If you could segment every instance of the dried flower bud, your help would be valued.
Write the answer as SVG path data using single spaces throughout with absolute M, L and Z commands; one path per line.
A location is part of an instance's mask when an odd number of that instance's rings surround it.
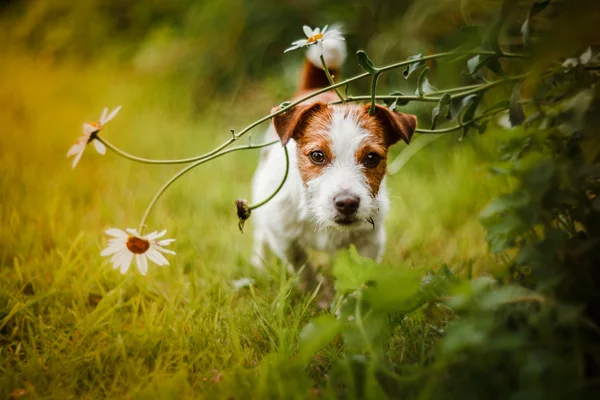
M 237 199 L 236 202 L 237 213 L 239 220 L 238 226 L 241 232 L 243 232 L 243 228 L 246 220 L 250 218 L 251 212 L 250 207 L 249 209 L 248 201 L 244 199 Z

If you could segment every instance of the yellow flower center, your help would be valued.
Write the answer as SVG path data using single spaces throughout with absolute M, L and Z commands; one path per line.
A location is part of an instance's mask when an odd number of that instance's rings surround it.
M 90 123 L 90 125 L 98 129 L 99 130 L 103 128 L 103 125 L 98 121 Z
M 150 245 L 149 241 L 145 239 L 139 238 L 135 236 L 129 236 L 129 237 L 126 243 L 127 248 L 133 253 L 136 254 L 143 254 L 149 249 Z
M 308 43 L 313 43 L 317 41 L 318 40 L 323 38 L 323 34 L 322 33 L 318 33 L 318 34 L 312 36 L 306 39 Z

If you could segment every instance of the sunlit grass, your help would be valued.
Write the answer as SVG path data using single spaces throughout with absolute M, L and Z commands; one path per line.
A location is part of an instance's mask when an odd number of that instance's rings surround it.
M 136 155 L 160 158 L 188 157 L 204 152 L 229 138 L 229 128 L 238 130 L 283 100 L 259 92 L 260 101 L 248 104 L 246 92 L 232 105 L 211 104 L 205 112 L 193 112 L 191 96 L 180 87 L 172 88 L 154 77 L 103 66 L 52 65 L 13 54 L 0 64 L 0 183 L 0 263 L 0 393 L 5 397 L 19 387 L 39 397 L 176 397 L 213 391 L 246 399 L 264 394 L 308 397 L 323 365 L 342 350 L 342 344 L 323 352 L 325 359 L 307 373 L 281 367 L 294 355 L 298 330 L 317 310 L 275 262 L 266 274 L 258 274 L 248 263 L 252 235 L 239 233 L 233 206 L 235 198 L 251 196 L 249 183 L 258 155 L 253 151 L 227 156 L 203 166 L 181 179 L 167 192 L 148 221 L 149 229 L 167 229 L 176 240 L 170 266 L 159 268 L 151 264 L 148 276 L 142 278 L 134 267 L 123 277 L 98 253 L 105 244 L 104 230 L 109 227 L 136 227 L 152 195 L 178 167 L 137 165 L 109 153 L 101 157 L 89 146 L 75 171 L 64 155 L 80 133 L 82 122 L 96 120 L 104 107 L 124 106 L 102 133 L 108 140 Z M 384 262 L 399 268 L 436 269 L 445 263 L 460 274 L 474 267 L 481 273 L 490 265 L 483 230 L 476 219 L 480 209 L 504 186 L 488 175 L 485 165 L 494 147 L 494 139 L 457 142 L 457 136 L 447 136 L 419 152 L 401 172 L 389 178 L 392 208 L 388 223 L 388 243 Z M 248 276 L 256 280 L 255 288 L 236 291 L 230 281 Z M 409 337 L 397 336 L 393 345 L 413 348 Z

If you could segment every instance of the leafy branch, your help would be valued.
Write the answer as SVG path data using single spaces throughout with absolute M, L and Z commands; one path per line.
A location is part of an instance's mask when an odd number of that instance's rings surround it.
M 370 100 L 372 111 L 376 100 L 384 100 L 394 101 L 394 104 L 406 104 L 411 101 L 428 102 L 439 102 L 444 101 L 444 106 L 461 99 L 484 92 L 496 86 L 521 81 L 525 76 L 509 77 L 483 84 L 470 85 L 428 93 L 424 93 L 422 88 L 424 73 L 420 76 L 417 95 L 412 96 L 396 95 L 376 96 L 377 81 L 382 73 L 405 67 L 405 76 L 424 66 L 427 61 L 445 58 L 458 58 L 475 55 L 498 58 L 528 58 L 525 54 L 503 53 L 482 50 L 482 51 L 447 52 L 424 56 L 414 56 L 404 61 L 377 68 L 363 51 L 358 51 L 359 62 L 366 72 L 334 84 L 333 78 L 329 72 L 322 56 L 321 60 L 330 85 L 309 94 L 292 102 L 283 103 L 279 109 L 253 122 L 237 133 L 233 130 L 230 138 L 209 152 L 198 156 L 179 159 L 150 159 L 133 155 L 122 150 L 102 137 L 96 131 L 93 135 L 93 139 L 97 140 L 117 154 L 132 161 L 148 164 L 190 164 L 171 177 L 157 192 L 148 206 L 142 218 L 139 231 L 142 232 L 150 212 L 160 197 L 169 186 L 186 173 L 208 161 L 236 151 L 263 148 L 274 144 L 279 141 L 274 141 L 257 145 L 250 145 L 228 148 L 245 134 L 259 125 L 286 111 L 314 97 L 331 90 L 335 90 L 341 100 L 331 104 Z M 496 114 L 505 109 L 500 109 L 475 117 L 473 115 L 478 104 L 466 105 L 464 115 L 469 114 L 467 120 L 454 127 L 438 129 L 427 129 L 417 128 L 416 132 L 426 134 L 440 134 L 462 129 L 466 129 L 478 121 Z M 369 96 L 342 96 L 337 89 L 344 86 L 347 90 L 349 84 L 371 76 L 371 92 Z M 267 203 L 278 193 L 286 180 L 289 167 L 289 160 L 286 149 L 286 173 L 281 183 L 275 191 L 263 201 L 255 205 L 244 204 L 245 211 L 241 214 L 249 218 L 250 211 Z M 438 107 L 436 116 L 441 112 Z M 241 222 L 245 219 L 240 217 Z

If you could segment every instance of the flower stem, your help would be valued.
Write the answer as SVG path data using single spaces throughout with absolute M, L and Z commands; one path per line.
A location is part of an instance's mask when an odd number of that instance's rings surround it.
M 331 84 L 330 86 L 317 90 L 255 121 L 246 127 L 216 148 L 209 152 L 199 156 L 180 160 L 154 160 L 133 156 L 117 148 L 97 135 L 96 139 L 100 141 L 118 154 L 133 161 L 151 164 L 167 164 L 194 163 L 181 170 L 167 181 L 158 191 L 152 199 L 143 216 L 138 230 L 141 234 L 151 210 L 160 197 L 168 187 L 183 175 L 198 166 L 210 160 L 235 151 L 265 147 L 275 144 L 278 140 L 258 145 L 241 146 L 224 150 L 250 130 L 275 116 L 280 114 L 309 99 L 333 89 L 336 91 L 342 102 L 346 100 L 337 92 L 338 88 L 371 75 L 370 73 L 364 73 L 335 84 L 324 64 L 325 71 Z M 446 52 L 411 60 L 407 60 L 380 68 L 381 72 L 387 71 L 423 61 L 440 58 L 469 54 L 488 54 L 492 55 L 497 53 L 487 51 L 470 51 L 466 52 Z M 501 83 L 517 80 L 522 77 L 511 78 L 500 81 L 496 81 L 486 85 L 479 85 L 454 96 L 464 96 L 482 91 Z M 433 130 L 417 129 L 416 132 L 423 133 L 442 133 L 454 131 L 487 116 L 486 114 L 458 126 L 439 130 Z M 267 203 L 277 194 L 287 179 L 289 167 L 289 157 L 286 148 L 286 172 L 284 178 L 275 192 L 265 200 L 250 207 L 257 208 Z M 530 56 L 519 54 L 504 53 L 499 57 L 512 58 L 527 58 Z M 424 97 L 420 101 L 432 101 L 430 98 Z M 373 92 L 370 98 L 373 102 Z M 443 93 L 443 90 L 436 93 Z M 325 59 L 321 58 L 323 63 Z
M 371 104 L 369 110 L 369 115 L 374 115 L 375 113 L 376 94 L 377 84 L 380 74 L 380 72 L 378 72 L 372 75 L 371 88 L 371 97 L 370 95 Z
M 231 148 L 203 158 L 184 168 L 174 175 L 160 188 L 154 196 L 146 209 L 139 226 L 138 231 L 141 235 L 148 217 L 155 204 L 168 187 L 187 172 L 200 165 L 208 161 L 233 152 L 242 150 L 255 149 L 267 147 L 279 142 L 279 140 L 275 140 L 270 142 L 254 145 L 242 146 Z
M 326 64 L 323 53 L 319 56 L 325 73 L 330 84 L 330 85 L 334 85 L 335 83 Z M 333 89 L 339 98 L 342 103 L 346 103 L 344 98 L 338 90 L 339 89 L 335 88 Z
M 96 134 L 95 139 L 101 142 L 108 148 L 119 155 L 123 157 L 132 161 L 148 164 L 184 164 L 194 162 L 200 160 L 209 156 L 216 153 L 212 150 L 210 153 L 199 156 L 188 158 L 181 159 L 165 160 L 149 159 L 132 155 L 120 149 L 105 139 Z M 223 148 L 219 147 L 216 151 L 217 152 Z
M 415 129 L 415 133 L 428 134 L 439 134 L 451 132 L 461 129 L 464 127 L 476 122 L 480 120 L 494 115 L 498 113 L 506 110 L 508 108 L 500 108 L 502 109 L 495 110 L 481 115 L 470 120 L 466 122 L 452 127 L 440 129 L 431 130 L 427 129 L 418 129 L 420 128 Z
M 287 146 L 283 146 L 283 147 L 285 154 L 286 163 L 284 176 L 282 180 L 279 185 L 271 195 L 262 201 L 256 204 L 248 206 L 249 210 L 253 210 L 258 208 L 262 206 L 267 203 L 275 197 L 275 196 L 281 189 L 285 183 L 287 179 L 289 171 L 289 156 Z

